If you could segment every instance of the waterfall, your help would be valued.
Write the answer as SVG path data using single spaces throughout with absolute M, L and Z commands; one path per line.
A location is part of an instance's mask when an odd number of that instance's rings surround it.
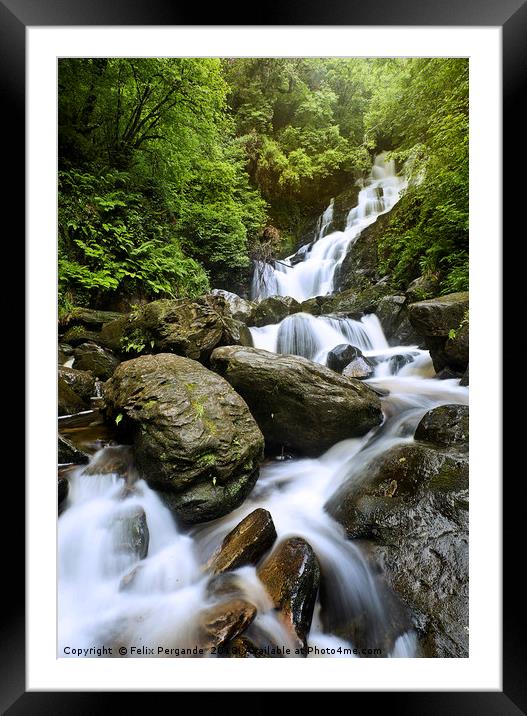
M 127 648 L 127 656 L 186 656 L 195 645 L 200 612 L 215 602 L 207 589 L 209 577 L 203 567 L 228 533 L 258 506 L 271 512 L 279 540 L 289 536 L 303 536 L 314 549 L 323 574 L 324 596 L 319 593 L 308 641 L 309 657 L 351 655 L 352 643 L 331 624 L 349 624 L 358 614 L 373 643 L 388 643 L 384 656 L 395 658 L 417 655 L 416 633 L 393 618 L 393 601 L 372 570 L 360 544 L 346 538 L 343 528 L 324 510 L 325 503 L 345 481 L 359 479 L 366 473 L 370 461 L 400 442 L 411 442 L 419 420 L 430 408 L 449 403 L 468 404 L 468 390 L 456 380 L 437 381 L 429 353 L 414 346 L 389 347 L 378 319 L 373 313 L 356 320 L 335 315 L 314 316 L 299 312 L 274 325 L 250 328 L 255 347 L 274 352 L 296 354 L 325 365 L 329 351 L 340 343 L 351 343 L 373 360 L 374 375 L 364 382 L 381 389 L 384 423 L 363 437 L 341 441 L 318 458 L 285 460 L 268 458 L 261 466 L 259 478 L 251 494 L 239 508 L 217 520 L 181 532 L 159 496 L 142 479 L 132 480 L 102 470 L 106 453 L 124 448 L 104 448 L 85 466 L 76 467 L 69 479 L 69 493 L 58 523 L 59 581 L 59 656 L 99 656 L 103 647 Z M 332 290 L 335 271 L 360 231 L 396 203 L 405 184 L 383 154 L 378 156 L 360 194 L 358 205 L 350 211 L 345 232 L 325 233 L 332 222 L 333 201 L 319 221 L 317 241 L 297 252 L 305 260 L 264 267 L 254 291 L 259 298 L 272 293 L 302 299 Z M 253 567 L 242 567 L 233 573 L 240 593 L 257 607 L 257 617 L 248 630 L 257 630 L 270 645 L 289 646 L 292 641 Z M 94 648 L 91 654 L 64 652 L 69 645 Z M 132 652 L 134 646 L 153 651 Z
M 300 301 L 319 295 L 325 295 L 333 292 L 335 276 L 348 251 L 363 230 L 376 221 L 379 216 L 391 210 L 399 199 L 406 186 L 404 178 L 396 175 L 394 162 L 386 160 L 386 152 L 376 156 L 371 172 L 359 193 L 357 206 L 351 209 L 348 214 L 344 231 L 337 231 L 325 234 L 333 219 L 333 200 L 319 219 L 317 226 L 317 238 L 313 243 L 302 248 L 294 255 L 274 264 L 257 264 L 253 275 L 252 292 L 253 298 L 263 298 L 273 295 L 291 296 Z

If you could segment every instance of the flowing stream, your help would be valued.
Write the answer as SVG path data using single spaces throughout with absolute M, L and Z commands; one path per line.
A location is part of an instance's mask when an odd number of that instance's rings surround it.
M 333 316 L 314 317 L 300 312 L 277 324 L 251 330 L 255 346 L 279 353 L 294 353 L 324 364 L 329 350 L 339 343 L 350 343 L 377 359 L 374 375 L 366 382 L 389 392 L 382 400 L 384 424 L 360 438 L 341 441 L 317 459 L 269 459 L 262 466 L 257 484 L 244 504 L 227 516 L 184 532 L 178 529 L 170 513 L 156 493 L 140 478 L 130 488 L 117 474 L 96 474 L 96 466 L 113 448 L 103 448 L 93 459 L 87 475 L 78 467 L 71 476 L 67 507 L 59 517 L 59 656 L 67 647 L 95 649 L 85 656 L 99 656 L 103 646 L 127 646 L 129 656 L 177 656 L 194 647 L 199 610 L 215 603 L 203 566 L 233 526 L 259 506 L 270 511 L 280 540 L 287 536 L 302 536 L 311 544 L 320 563 L 324 581 L 324 595 L 319 595 L 309 638 L 310 656 L 351 657 L 352 641 L 337 628 L 362 613 L 369 645 L 385 645 L 384 656 L 407 657 L 416 656 L 416 638 L 405 619 L 394 619 L 394 598 L 377 573 L 373 573 L 361 544 L 346 539 L 343 530 L 323 508 L 327 500 L 345 480 L 361 479 L 369 462 L 397 443 L 412 441 L 415 428 L 426 411 L 446 403 L 468 403 L 468 388 L 460 387 L 458 380 L 436 380 L 429 353 L 414 346 L 389 347 L 376 315 L 365 316 L 359 321 Z M 319 222 L 319 239 L 304 251 L 304 260 L 287 268 L 271 270 L 256 288 L 260 298 L 273 293 L 304 299 L 331 290 L 335 270 L 362 229 L 394 205 L 404 184 L 383 156 L 377 158 L 371 176 L 359 196 L 359 205 L 350 211 L 347 231 L 323 235 L 331 221 L 332 204 Z M 243 567 L 234 572 L 238 587 L 258 609 L 257 617 L 246 633 L 271 646 L 296 646 L 277 615 L 253 567 Z M 130 520 L 144 513 L 149 533 L 148 555 L 143 560 L 130 545 Z M 158 647 L 177 651 L 158 653 Z M 131 644 L 140 649 L 135 654 L 130 651 Z M 140 652 L 141 648 L 153 648 L 155 652 Z

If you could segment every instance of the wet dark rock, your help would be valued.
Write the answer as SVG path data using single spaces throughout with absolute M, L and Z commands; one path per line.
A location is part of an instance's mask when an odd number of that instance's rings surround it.
M 57 357 L 59 366 L 63 366 L 65 363 L 73 358 L 73 347 L 68 344 L 63 343 L 59 343 Z
M 382 298 L 390 294 L 392 290 L 390 286 L 384 282 L 378 282 L 377 284 L 367 285 L 361 289 L 351 289 L 328 296 L 324 302 L 323 307 L 323 313 L 335 313 L 348 316 L 352 318 L 360 318 L 363 314 L 375 313 Z
M 426 345 L 424 337 L 417 332 L 410 322 L 407 309 L 406 306 L 401 313 L 400 323 L 391 331 L 391 336 L 388 340 L 390 345 L 396 346 L 400 345 L 409 346 L 416 346 L 424 349 Z
M 460 381 L 460 385 L 463 386 L 468 386 L 469 384 L 469 365 L 467 365 L 467 368 Z
M 314 316 L 318 316 L 322 315 L 325 298 L 324 296 L 318 296 L 306 300 L 301 303 L 300 307 L 300 311 Z
M 317 558 L 310 545 L 302 537 L 292 537 L 281 541 L 273 551 L 257 569 L 257 574 L 269 594 L 276 609 L 280 611 L 282 618 L 303 645 L 306 644 L 309 632 L 320 579 L 320 570 Z
M 293 298 L 288 296 L 271 296 L 259 302 L 256 306 L 253 316 L 254 325 L 260 327 L 281 322 L 285 317 L 301 311 L 301 304 Z
M 65 464 L 71 463 L 76 464 L 83 464 L 87 463 L 89 459 L 89 455 L 85 452 L 79 449 L 65 437 L 58 434 L 58 464 Z
M 252 414 L 265 435 L 267 447 L 280 446 L 309 455 L 318 455 L 340 440 L 364 434 L 383 421 L 379 398 L 362 382 L 340 376 L 329 369 L 299 356 L 275 354 L 262 350 L 232 346 L 216 349 L 211 358 L 211 367 L 227 379 L 232 386 L 246 401 Z
M 115 422 L 117 415 L 123 415 L 119 426 L 133 441 L 137 466 L 152 487 L 158 490 L 167 504 L 181 520 L 189 523 L 206 521 L 222 516 L 241 504 L 256 482 L 263 449 L 263 437 L 245 402 L 224 379 L 190 359 L 168 354 L 141 357 L 121 363 L 104 388 L 105 409 L 109 420 Z
M 225 298 L 218 295 L 208 295 L 193 299 L 163 299 L 146 304 L 137 310 L 126 324 L 121 342 L 123 346 L 136 346 L 136 352 L 146 351 L 156 353 L 172 353 L 203 362 L 207 361 L 213 349 L 218 346 L 239 344 L 243 343 L 247 335 L 247 326 L 232 318 Z
M 91 397 L 95 395 L 96 391 L 96 385 L 94 376 L 89 371 L 61 366 L 58 370 L 59 380 L 63 380 L 79 397 L 82 401 L 88 405 Z
M 453 404 L 451 405 L 445 405 L 435 408 L 424 415 L 417 427 L 415 434 L 415 439 L 433 443 L 440 446 L 461 445 L 468 445 L 469 435 L 469 407 L 464 405 Z
M 209 569 L 216 574 L 251 564 L 255 565 L 271 547 L 276 539 L 276 530 L 270 513 L 266 509 L 258 508 L 246 517 L 224 538 L 219 552 L 212 557 L 209 563 Z
M 461 375 L 458 371 L 455 371 L 448 367 L 444 367 L 440 371 L 436 373 L 435 378 L 439 380 L 445 380 L 460 379 Z
M 460 292 L 414 303 L 409 305 L 409 314 L 412 325 L 425 337 L 447 337 L 451 329 L 456 330 L 461 324 L 469 306 L 469 292 Z
M 81 325 L 73 325 L 66 331 L 62 337 L 62 342 L 75 346 L 88 342 L 99 342 L 100 338 L 100 334 L 98 331 L 92 330 Z
M 58 486 L 57 490 L 58 494 L 58 501 L 59 513 L 63 508 L 68 495 L 69 489 L 69 482 L 67 478 L 63 477 L 58 477 Z
M 133 314 L 126 314 L 116 319 L 104 324 L 95 342 L 113 351 L 118 355 L 126 356 L 125 345 L 123 339 L 132 319 Z
M 468 364 L 469 342 L 468 310 L 469 306 L 469 292 L 460 292 L 416 303 L 410 304 L 408 308 L 410 323 L 423 336 L 437 373 L 445 367 L 464 372 Z
M 357 357 L 362 357 L 362 351 L 351 344 L 339 344 L 329 351 L 326 362 L 327 367 L 339 373 L 341 373 L 346 366 Z
M 60 318 L 60 324 L 62 328 L 67 328 L 78 325 L 88 327 L 93 330 L 98 330 L 105 324 L 120 317 L 122 314 L 118 312 L 97 310 L 81 307 L 75 307 Z
M 256 616 L 257 611 L 255 606 L 249 602 L 242 599 L 234 599 L 221 603 L 203 611 L 200 615 L 198 631 L 198 644 L 207 651 L 217 648 L 234 639 L 239 635 L 249 626 Z
M 401 321 L 404 306 L 406 301 L 406 297 L 402 295 L 389 295 L 381 298 L 377 306 L 376 314 L 379 319 L 385 335 L 388 341 L 393 337 L 394 333 Z
M 123 514 L 115 518 L 115 530 L 114 534 L 115 546 L 117 550 L 132 554 L 134 558 L 143 559 L 147 556 L 149 544 L 149 533 L 146 516 L 143 508 L 137 507 L 132 511 Z
M 393 374 L 397 373 L 406 365 L 414 361 L 414 356 L 410 353 L 403 354 L 396 354 L 390 358 L 390 368 Z
M 128 479 L 134 473 L 134 467 L 133 450 L 131 446 L 119 445 L 114 446 L 110 445 L 99 451 L 82 473 L 86 475 L 94 475 L 115 474 Z M 131 482 L 136 481 L 132 478 Z
M 207 596 L 216 599 L 229 597 L 230 598 L 234 597 L 239 598 L 243 598 L 243 591 L 240 586 L 239 580 L 237 575 L 230 572 L 224 572 L 213 575 L 208 582 L 206 588 Z
M 88 371 L 103 381 L 108 379 L 113 373 L 120 361 L 112 352 L 93 343 L 83 343 L 75 349 L 74 353 L 75 359 L 74 363 L 75 369 L 83 371 Z
M 64 379 L 59 376 L 58 381 L 58 416 L 70 415 L 87 410 L 88 409 L 88 405 L 68 384 Z
M 372 463 L 364 473 L 362 480 L 349 479 L 326 504 L 327 511 L 343 525 L 350 538 L 372 538 L 372 552 L 390 584 L 409 609 L 425 656 L 450 657 L 466 657 L 468 653 L 468 459 L 466 454 L 441 451 L 420 443 L 410 443 L 393 447 Z

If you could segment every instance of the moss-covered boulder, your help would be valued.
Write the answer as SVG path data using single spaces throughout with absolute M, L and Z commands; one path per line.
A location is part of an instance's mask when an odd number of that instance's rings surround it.
M 87 327 L 93 330 L 100 330 L 103 325 L 120 317 L 121 313 L 113 311 L 96 310 L 82 307 L 75 307 L 61 316 L 59 322 L 62 329 L 66 329 L 76 325 Z
M 379 397 L 362 382 L 341 376 L 328 368 L 298 356 L 275 354 L 259 349 L 231 346 L 216 349 L 211 358 L 211 367 L 226 379 L 245 400 L 265 436 L 267 446 L 284 446 L 307 455 L 318 455 L 340 440 L 364 434 L 383 421 Z
M 247 339 L 248 329 L 244 324 L 232 318 L 225 297 L 208 295 L 193 300 L 187 299 L 163 299 L 149 303 L 141 307 L 131 315 L 125 327 L 121 341 L 124 350 L 128 349 L 139 353 L 143 351 L 155 353 L 168 352 L 203 362 L 207 361 L 215 347 L 223 345 L 243 344 Z
M 435 445 L 444 446 L 456 445 L 459 447 L 464 446 L 468 447 L 469 435 L 469 407 L 464 405 L 452 404 L 440 406 L 429 411 L 422 418 L 417 427 L 415 434 L 415 438 L 419 440 L 434 443 Z
M 255 483 L 263 450 L 263 437 L 245 402 L 224 379 L 189 358 L 167 354 L 140 357 L 121 363 L 104 387 L 105 414 L 114 422 L 119 418 L 119 428 L 133 443 L 138 468 L 152 487 L 159 490 L 168 505 L 181 520 L 189 523 L 206 521 L 222 516 L 241 504 Z

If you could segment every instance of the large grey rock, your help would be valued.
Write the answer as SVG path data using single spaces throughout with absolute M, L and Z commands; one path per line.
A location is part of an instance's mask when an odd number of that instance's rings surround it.
M 440 451 L 419 443 L 394 446 L 365 469 L 363 480 L 351 480 L 344 484 L 328 502 L 325 509 L 342 524 L 351 538 L 372 538 L 372 554 L 393 588 L 410 610 L 414 626 L 420 636 L 420 647 L 425 656 L 450 657 L 466 657 L 468 653 L 468 459 L 466 454 Z
M 326 362 L 327 367 L 339 373 L 342 373 L 343 369 L 352 361 L 356 358 L 362 356 L 362 352 L 356 347 L 349 344 L 339 344 L 329 351 Z
M 66 328 L 76 325 L 88 327 L 93 330 L 99 330 L 105 324 L 120 317 L 122 314 L 118 312 L 97 310 L 81 307 L 76 307 L 60 318 L 60 323 L 61 327 Z
M 146 515 L 142 507 L 136 507 L 131 510 L 125 511 L 116 517 L 112 526 L 114 546 L 116 550 L 127 554 L 136 559 L 143 559 L 148 555 L 149 541 L 149 532 L 147 522 Z
M 308 455 L 318 455 L 342 439 L 362 435 L 383 421 L 379 397 L 360 381 L 340 376 L 330 369 L 298 356 L 276 354 L 258 349 L 232 346 L 216 349 L 211 357 L 211 367 L 227 379 L 234 388 L 246 401 L 253 415 L 265 436 L 268 445 L 284 446 Z
M 272 546 L 276 538 L 276 530 L 270 513 L 266 509 L 258 508 L 246 517 L 225 537 L 219 550 L 209 561 L 209 569 L 216 574 L 236 569 L 249 564 L 256 564 L 260 559 Z
M 291 631 L 299 640 L 301 644 L 305 646 L 310 629 L 313 612 L 320 579 L 320 570 L 317 558 L 309 544 L 302 537 L 291 537 L 279 543 L 273 551 L 257 569 L 258 576 L 269 594 L 276 609 L 280 611 L 285 622 L 290 627 Z
M 121 413 L 122 419 L 118 426 L 133 439 L 137 464 L 151 486 L 160 490 L 166 502 L 184 522 L 202 522 L 222 516 L 241 504 L 255 483 L 263 450 L 263 437 L 245 402 L 224 379 L 189 358 L 167 354 L 140 357 L 120 364 L 104 389 L 105 408 L 110 421 Z
M 382 297 L 377 306 L 376 314 L 380 322 L 387 340 L 391 339 L 400 323 L 402 318 L 404 305 L 406 301 L 406 297 L 401 295 L 391 295 Z

